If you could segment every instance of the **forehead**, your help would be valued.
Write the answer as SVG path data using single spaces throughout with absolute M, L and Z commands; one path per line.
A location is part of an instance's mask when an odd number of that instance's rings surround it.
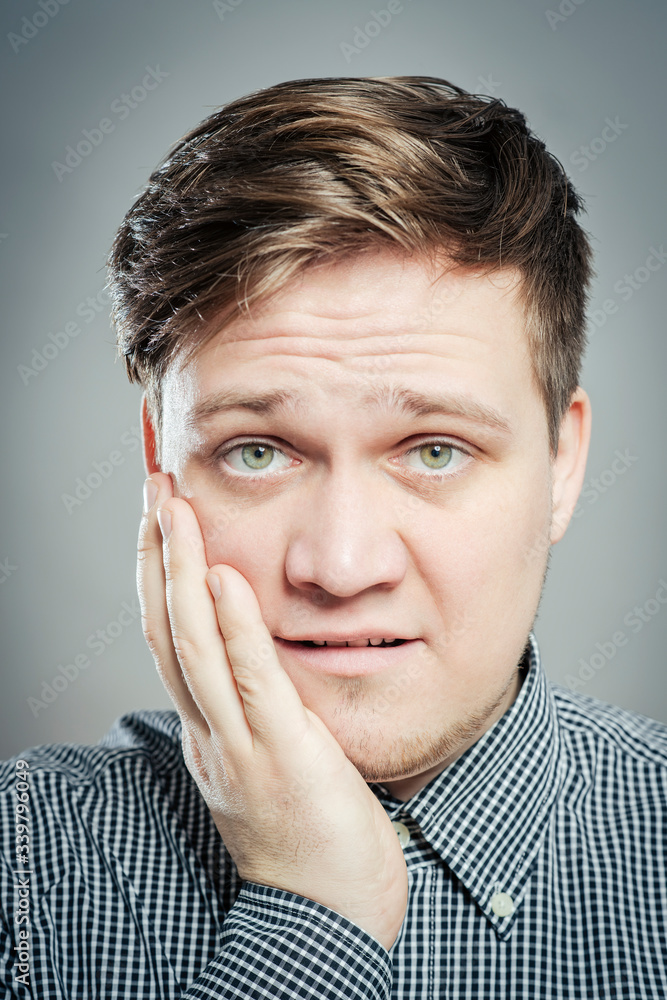
M 223 339 L 227 342 L 293 333 L 303 335 L 314 333 L 313 320 L 322 321 L 318 327 L 330 340 L 364 338 L 374 335 L 396 337 L 409 332 L 415 336 L 433 331 L 446 332 L 440 320 L 445 319 L 450 332 L 472 332 L 475 315 L 501 309 L 503 315 L 511 311 L 520 322 L 524 315 L 519 294 L 520 277 L 514 269 L 504 269 L 487 274 L 453 265 L 446 260 L 437 261 L 387 250 L 367 252 L 311 266 L 299 273 L 280 291 L 253 306 L 251 315 L 237 319 L 225 328 Z M 287 329 L 281 328 L 281 321 L 289 324 Z
M 220 409 L 220 389 L 241 396 L 245 389 L 282 391 L 296 408 L 300 398 L 311 413 L 315 397 L 321 404 L 324 391 L 353 405 L 367 406 L 370 398 L 381 402 L 383 389 L 415 391 L 430 385 L 460 396 L 477 391 L 482 396 L 503 396 L 497 389 L 532 377 L 518 273 L 507 269 L 488 275 L 421 258 L 378 251 L 308 268 L 276 294 L 252 307 L 251 315 L 243 315 L 222 328 L 184 367 L 172 366 L 163 383 L 165 413 L 170 410 L 193 426 Z

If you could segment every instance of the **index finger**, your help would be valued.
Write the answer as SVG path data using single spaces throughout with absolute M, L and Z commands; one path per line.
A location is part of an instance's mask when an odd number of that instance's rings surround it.
M 157 508 L 166 530 L 162 553 L 163 558 L 167 613 L 175 660 L 170 660 L 170 673 L 178 672 L 209 728 L 216 729 L 225 742 L 238 747 L 249 744 L 251 735 L 242 697 L 238 691 L 219 626 L 211 593 L 206 582 L 208 567 L 203 536 L 194 509 L 185 499 L 171 497 Z
M 170 476 L 163 473 L 154 473 L 145 482 L 144 495 L 148 501 L 148 509 L 144 509 L 138 536 L 136 578 L 141 611 L 142 629 L 162 682 L 181 717 L 186 716 L 194 723 L 207 730 L 207 726 L 183 678 L 181 669 L 172 642 L 171 629 L 166 600 L 166 582 L 163 558 L 163 537 L 157 519 L 158 506 L 173 496 L 173 484 Z M 151 498 L 150 483 L 158 490 Z

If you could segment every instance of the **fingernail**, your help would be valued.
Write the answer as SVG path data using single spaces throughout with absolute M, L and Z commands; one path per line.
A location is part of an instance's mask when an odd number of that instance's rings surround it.
M 172 520 L 171 513 L 167 510 L 160 508 L 157 513 L 157 517 L 164 541 L 168 539 L 171 532 L 172 524 Z
M 158 491 L 158 487 L 152 479 L 148 478 L 144 484 L 143 491 L 144 513 L 147 513 L 152 507 L 157 497 Z
M 208 585 L 215 600 L 218 600 L 221 596 L 221 588 L 220 579 L 217 574 L 207 574 L 206 579 Z

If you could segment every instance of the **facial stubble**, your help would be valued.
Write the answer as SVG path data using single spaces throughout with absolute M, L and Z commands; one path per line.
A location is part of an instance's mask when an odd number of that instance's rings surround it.
M 533 629 L 543 594 L 551 556 L 551 548 L 547 549 L 541 584 L 530 628 L 526 634 L 523 654 L 504 685 L 475 710 L 436 733 L 417 731 L 410 734 L 400 733 L 387 741 L 387 731 L 391 725 L 390 718 L 373 733 L 368 727 L 355 730 L 348 722 L 362 707 L 368 698 L 368 691 L 363 678 L 347 678 L 338 685 L 338 707 L 336 713 L 349 724 L 333 733 L 344 747 L 345 754 L 366 781 L 378 783 L 412 777 L 441 764 L 443 769 L 451 763 L 489 728 L 489 721 L 506 699 L 512 687 L 516 687 L 515 695 L 508 704 L 508 709 L 516 698 L 523 682 L 522 666 L 529 641 L 528 635 Z M 391 715 L 376 707 L 375 714 Z M 383 746 L 378 749 L 378 736 Z

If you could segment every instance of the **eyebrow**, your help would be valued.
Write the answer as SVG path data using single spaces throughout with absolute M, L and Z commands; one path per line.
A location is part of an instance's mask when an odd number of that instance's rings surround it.
M 488 426 L 504 434 L 511 434 L 511 426 L 508 420 L 495 408 L 458 392 L 436 393 L 426 393 L 408 388 L 388 385 L 371 387 L 362 398 L 362 404 L 390 413 L 395 412 L 421 417 L 432 414 L 459 416 Z M 194 406 L 187 421 L 189 427 L 196 427 L 215 415 L 237 409 L 246 410 L 263 415 L 273 416 L 280 411 L 292 413 L 300 417 L 308 413 L 307 402 L 296 392 L 284 389 L 252 394 L 236 389 L 225 389 L 209 395 Z

